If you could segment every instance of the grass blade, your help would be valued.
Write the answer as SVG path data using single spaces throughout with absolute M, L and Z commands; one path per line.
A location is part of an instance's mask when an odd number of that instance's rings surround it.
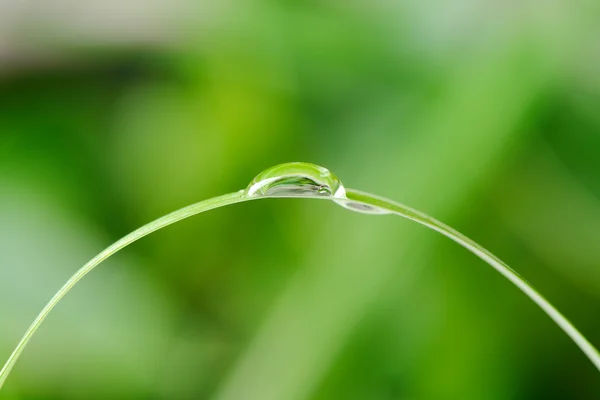
M 93 258 L 73 275 L 50 300 L 27 330 L 14 350 L 8 359 L 0 372 L 0 389 L 1 389 L 9 374 L 33 335 L 51 311 L 57 304 L 70 290 L 77 283 L 97 266 L 120 250 L 141 238 L 167 226 L 179 221 L 209 210 L 245 201 L 251 200 L 240 191 L 202 201 L 183 208 L 166 215 L 137 229 L 111 245 Z
M 600 355 L 598 351 L 575 327 L 569 320 L 565 317 L 528 282 L 505 263 L 486 249 L 464 235 L 441 222 L 419 211 L 387 199 L 356 190 L 347 189 L 346 194 L 348 199 L 374 207 L 377 207 L 418 223 L 436 231 L 449 238 L 467 249 L 490 265 L 510 281 L 528 296 L 533 301 L 573 340 L 596 367 L 600 372 Z
M 244 190 L 199 202 L 170 213 L 133 231 L 98 254 L 73 275 L 50 300 L 27 330 L 0 372 L 0 389 L 31 338 L 50 312 L 75 284 L 105 260 L 128 245 L 149 234 L 174 223 L 206 211 L 233 204 L 256 199 L 281 197 L 282 190 L 286 197 L 297 197 L 333 200 L 351 210 L 373 214 L 395 214 L 423 225 L 440 233 L 466 248 L 493 267 L 520 289 L 552 318 L 555 322 L 581 349 L 600 371 L 600 355 L 596 349 L 562 314 L 522 277 L 501 260 L 475 242 L 443 223 L 421 212 L 390 200 L 363 192 L 344 188 L 336 177 L 320 167 L 301 163 L 293 163 L 289 165 L 277 166 L 267 172 L 287 172 L 288 176 L 284 175 L 266 178 L 267 185 L 263 194 L 257 196 L 250 190 Z M 306 179 L 299 179 L 299 171 L 306 174 Z M 322 191 L 326 188 L 331 189 L 335 187 L 339 190 Z M 255 187 L 256 179 L 249 187 Z

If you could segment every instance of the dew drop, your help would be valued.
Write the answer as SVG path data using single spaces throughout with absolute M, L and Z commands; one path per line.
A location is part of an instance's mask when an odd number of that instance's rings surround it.
M 264 171 L 255 177 L 246 190 L 246 195 L 250 197 L 314 197 L 346 199 L 346 192 L 344 186 L 338 178 L 327 169 L 317 165 L 308 163 L 295 162 L 291 163 L 281 164 L 270 168 Z
M 381 215 L 386 214 L 390 214 L 390 212 L 384 209 L 367 204 L 347 199 L 335 199 L 336 203 L 349 210 L 361 213 L 368 214 Z
M 326 168 L 314 164 L 298 162 L 293 162 L 274 166 L 262 172 L 254 178 L 245 191 L 247 197 L 282 197 L 328 198 L 345 208 L 352 211 L 368 214 L 390 214 L 387 210 L 347 198 L 345 188 L 340 180 Z

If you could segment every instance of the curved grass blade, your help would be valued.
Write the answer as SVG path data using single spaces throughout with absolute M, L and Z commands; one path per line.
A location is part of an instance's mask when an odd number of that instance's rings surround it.
M 102 262 L 128 245 L 149 234 L 174 223 L 200 213 L 233 204 L 261 198 L 295 197 L 332 200 L 351 210 L 371 214 L 395 214 L 419 223 L 444 235 L 466 248 L 489 264 L 508 279 L 544 310 L 571 338 L 581 349 L 600 371 L 600 355 L 594 347 L 569 321 L 522 277 L 494 255 L 464 235 L 435 219 L 425 214 L 396 202 L 356 190 L 345 189 L 337 177 L 324 168 L 306 163 L 291 163 L 273 167 L 258 175 L 251 183 L 248 189 L 198 202 L 164 216 L 130 233 L 104 250 L 92 259 L 73 275 L 50 300 L 27 330 L 0 372 L 0 390 L 13 367 L 33 335 L 50 312 L 75 284 Z
M 213 209 L 244 201 L 252 200 L 251 198 L 245 197 L 243 191 L 240 191 L 199 202 L 173 212 L 143 226 L 132 232 L 108 247 L 92 259 L 74 274 L 60 289 L 50 300 L 27 330 L 22 338 L 8 359 L 0 372 L 0 389 L 1 389 L 10 372 L 31 338 L 35 332 L 51 311 L 64 296 L 68 293 L 70 289 L 97 266 L 111 256 L 128 245 L 149 234 L 174 223 L 200 213 Z
M 348 199 L 372 207 L 376 207 L 416 222 L 438 232 L 454 241 L 467 249 L 490 265 L 510 281 L 528 296 L 533 301 L 573 340 L 596 367 L 600 372 L 600 353 L 575 327 L 569 320 L 565 317 L 528 282 L 505 263 L 486 249 L 464 235 L 441 222 L 419 211 L 387 199 L 356 190 L 347 189 L 346 194 Z

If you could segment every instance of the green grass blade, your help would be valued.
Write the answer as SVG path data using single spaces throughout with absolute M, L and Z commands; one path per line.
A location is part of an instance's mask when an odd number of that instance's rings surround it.
M 572 339 L 600 371 L 600 355 L 592 344 L 553 306 L 522 277 L 490 252 L 460 233 L 430 216 L 396 202 L 356 190 L 347 189 L 344 195 L 342 190 L 338 197 L 324 197 L 313 191 L 305 192 L 298 196 L 304 198 L 330 199 L 357 211 L 372 213 L 378 209 L 386 213 L 392 213 L 419 223 L 444 235 L 466 248 L 489 264 L 508 279 L 544 310 Z M 27 330 L 0 372 L 0 388 L 2 387 L 13 367 L 33 335 L 50 312 L 75 284 L 102 262 L 128 245 L 149 234 L 174 223 L 200 213 L 221 207 L 241 202 L 263 198 L 281 197 L 280 194 L 271 195 L 267 192 L 260 196 L 254 196 L 243 190 L 196 203 L 166 215 L 130 233 L 98 254 L 73 275 L 50 300 Z M 313 175 L 314 180 L 305 180 L 311 188 L 324 186 L 318 180 L 319 176 Z M 297 193 L 299 181 L 283 181 L 294 189 L 293 193 Z M 329 180 L 337 181 L 337 177 L 327 175 Z M 356 207 L 356 203 L 367 207 Z M 354 206 L 347 206 L 350 201 Z M 282 188 L 274 184 L 271 188 L 276 187 Z
M 423 225 L 438 232 L 454 241 L 469 250 L 494 268 L 522 291 L 544 311 L 580 348 L 600 372 L 600 355 L 598 351 L 574 326 L 569 320 L 565 317 L 528 282 L 505 263 L 481 246 L 464 235 L 441 222 L 419 211 L 387 199 L 356 190 L 347 189 L 346 194 L 348 199 L 371 206 L 380 208 Z
M 244 201 L 253 200 L 244 196 L 243 191 L 240 191 L 202 201 L 183 208 L 166 215 L 137 229 L 111 245 L 93 258 L 73 275 L 50 300 L 27 330 L 22 338 L 8 359 L 0 372 L 0 389 L 1 389 L 10 372 L 22 353 L 32 336 L 51 311 L 57 304 L 70 290 L 75 285 L 86 275 L 105 260 L 128 245 L 149 234 L 174 223 L 203 212 Z

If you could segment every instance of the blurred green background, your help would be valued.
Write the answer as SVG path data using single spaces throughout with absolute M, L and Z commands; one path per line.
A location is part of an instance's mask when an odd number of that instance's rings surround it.
M 192 202 L 241 189 L 262 169 L 286 161 L 307 161 L 323 165 L 338 174 L 346 186 L 390 197 L 440 218 L 491 250 L 533 283 L 596 345 L 600 345 L 600 10 L 597 1 L 516 2 L 459 0 L 445 1 L 241 1 L 133 0 L 24 2 L 0 1 L 0 358 L 4 361 L 42 306 L 73 272 L 107 245 L 146 222 Z M 293 399 L 600 399 L 600 374 L 571 341 L 536 305 L 482 261 L 448 240 L 408 221 L 352 213 L 328 203 L 304 200 L 268 200 L 217 210 L 169 227 L 127 248 L 86 278 L 57 308 L 35 336 L 0 395 L 9 400 L 50 399 Z

